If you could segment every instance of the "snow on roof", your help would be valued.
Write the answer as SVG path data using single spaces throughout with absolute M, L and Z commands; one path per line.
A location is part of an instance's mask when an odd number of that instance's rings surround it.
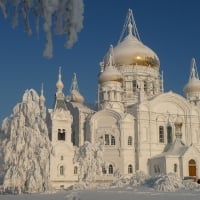
M 179 138 L 175 138 L 177 139 L 173 142 L 175 143 L 172 143 L 166 151 L 154 157 L 155 158 L 163 157 L 176 156 L 182 156 L 186 153 L 185 152 L 190 148 L 184 144 Z

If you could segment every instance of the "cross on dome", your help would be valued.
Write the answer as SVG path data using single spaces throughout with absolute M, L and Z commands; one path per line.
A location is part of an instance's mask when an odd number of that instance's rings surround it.
M 191 63 L 191 68 L 190 79 L 189 77 L 190 80 L 194 78 L 199 79 L 198 72 L 197 73 L 197 68 L 195 58 L 192 58 Z
M 131 9 L 129 7 L 128 11 L 125 21 L 122 32 L 121 33 L 118 43 L 120 43 L 124 37 L 125 35 L 125 33 L 128 29 L 128 35 L 133 35 L 140 41 L 141 41 L 140 38 L 137 28 L 136 23 L 134 19 L 133 13 Z
M 107 62 L 108 66 L 113 66 L 114 64 L 114 56 L 113 49 L 113 45 L 110 45 L 109 54 L 108 64 Z
M 72 82 L 70 90 L 70 92 L 73 90 L 79 91 L 78 86 L 77 77 L 75 72 L 73 75 Z

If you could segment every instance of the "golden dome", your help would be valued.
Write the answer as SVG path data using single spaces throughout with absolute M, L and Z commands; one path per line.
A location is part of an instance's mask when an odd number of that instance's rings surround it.
M 160 62 L 158 57 L 155 52 L 145 45 L 134 36 L 133 35 L 131 29 L 132 31 L 132 26 L 133 25 L 129 24 L 129 33 L 115 48 L 114 46 L 113 53 L 114 59 L 116 66 L 125 65 L 138 65 L 154 67 L 158 67 L 160 66 Z M 107 63 L 108 57 L 108 53 L 107 53 L 104 59 L 104 63 Z

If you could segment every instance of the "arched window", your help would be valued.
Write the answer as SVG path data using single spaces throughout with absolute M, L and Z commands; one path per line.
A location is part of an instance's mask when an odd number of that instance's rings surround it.
M 76 165 L 74 168 L 74 174 L 77 174 L 78 172 L 78 167 Z
M 113 174 L 113 167 L 110 163 L 109 168 L 109 174 Z
M 65 129 L 60 130 L 62 129 L 58 129 L 58 140 L 65 140 Z
M 129 165 L 128 166 L 128 174 L 132 174 L 133 172 L 133 168 L 131 164 Z
M 144 92 L 147 93 L 148 89 L 147 81 L 144 81 Z
M 178 166 L 175 162 L 174 167 L 174 172 L 176 173 L 178 169 Z
M 164 127 L 163 126 L 159 126 L 159 143 L 164 143 Z
M 64 158 L 62 154 L 60 158 L 61 158 L 62 161 Z
M 107 134 L 105 134 L 105 145 L 109 145 L 110 141 L 109 140 L 109 135 Z
M 154 165 L 154 172 L 157 173 L 157 167 L 158 166 Z
M 160 173 L 160 168 L 158 164 L 157 167 L 157 172 Z
M 104 167 L 102 167 L 102 173 L 105 174 L 106 174 L 106 168 Z
M 189 176 L 196 176 L 196 172 L 197 168 L 196 170 L 196 164 L 195 160 L 191 159 L 191 161 L 190 159 L 188 164 L 189 164 L 188 168 L 189 166 Z
M 113 136 L 111 136 L 111 145 L 115 145 L 115 137 Z
M 132 144 L 132 136 L 129 136 L 128 139 L 128 145 L 131 146 Z
M 60 175 L 64 175 L 64 166 L 60 166 Z
M 171 126 L 167 126 L 167 143 L 170 143 L 168 144 L 172 143 L 172 127 Z
M 135 80 L 133 80 L 132 84 L 133 88 L 133 92 L 137 92 L 137 81 Z

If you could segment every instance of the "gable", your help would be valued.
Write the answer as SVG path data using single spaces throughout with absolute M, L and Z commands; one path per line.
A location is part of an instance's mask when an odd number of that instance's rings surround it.
M 189 103 L 188 103 L 186 99 L 181 96 L 177 94 L 172 92 L 168 92 L 160 95 L 153 99 L 148 103 L 150 103 L 150 107 L 152 111 L 159 113 L 164 113 L 168 112 L 172 114 L 180 114 L 180 115 L 185 113 L 189 113 L 191 109 L 191 107 Z

